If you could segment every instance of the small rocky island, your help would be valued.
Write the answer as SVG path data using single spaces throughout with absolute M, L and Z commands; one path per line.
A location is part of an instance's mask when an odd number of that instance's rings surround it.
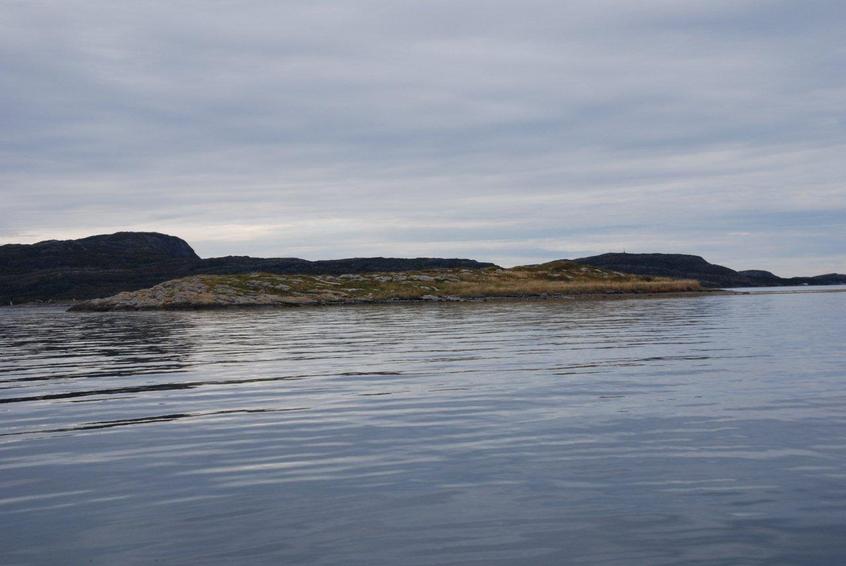
M 495 268 L 476 269 L 450 268 L 400 272 L 386 272 L 328 275 L 291 275 L 256 272 L 247 274 L 209 275 L 196 275 L 168 281 L 147 289 L 120 293 L 110 297 L 82 302 L 70 307 L 75 311 L 96 311 L 273 306 L 287 306 L 398 302 L 403 301 L 455 301 L 497 298 L 549 298 L 577 295 L 591 295 L 641 293 L 693 292 L 702 290 L 697 281 L 625 274 L 562 260 L 536 265 L 522 266 L 509 269 Z

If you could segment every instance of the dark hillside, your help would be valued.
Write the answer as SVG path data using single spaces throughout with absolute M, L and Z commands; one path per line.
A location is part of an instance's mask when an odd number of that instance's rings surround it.
M 0 246 L 0 274 L 30 272 L 43 269 L 72 268 L 87 268 L 104 269 L 133 268 L 177 259 L 182 262 L 199 261 L 200 259 L 188 243 L 177 237 L 156 233 L 119 232 L 115 234 L 93 236 L 77 240 L 51 240 L 29 245 L 23 244 L 11 244 Z
M 803 285 L 823 285 L 846 284 L 846 275 L 835 273 L 810 277 L 783 278 L 765 270 L 752 270 L 736 271 L 727 267 L 710 263 L 700 256 L 681 254 L 641 253 L 608 253 L 574 260 L 579 263 L 623 273 L 670 277 L 678 279 L 697 279 L 705 287 L 719 288 Z
M 626 273 L 670 277 L 681 279 L 698 279 L 705 287 L 735 287 L 752 285 L 753 281 L 748 277 L 726 267 L 709 263 L 703 258 L 695 255 L 650 253 L 646 254 L 616 253 L 609 253 L 601 255 L 576 259 L 576 262 L 601 268 Z

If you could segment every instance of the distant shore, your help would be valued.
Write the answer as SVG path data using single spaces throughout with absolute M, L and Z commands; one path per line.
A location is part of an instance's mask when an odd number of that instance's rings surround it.
M 731 289 L 726 289 L 734 294 L 747 295 L 768 295 L 791 294 L 805 294 L 828 293 L 841 293 L 846 292 L 846 287 L 838 288 L 812 288 L 804 287 L 801 289 L 767 290 L 750 290 L 750 291 Z
M 75 312 L 182 310 L 219 310 L 243 308 L 248 309 L 269 309 L 290 306 L 325 306 L 330 304 L 338 306 L 412 304 L 439 303 L 528 302 L 587 300 L 601 300 L 677 298 L 720 295 L 748 296 L 753 295 L 786 295 L 801 294 L 846 293 L 846 288 L 809 288 L 759 291 L 751 290 L 700 288 L 695 290 L 650 292 L 651 291 L 613 291 L 585 293 L 568 293 L 529 295 L 503 295 L 470 297 L 400 298 L 377 300 L 353 300 L 329 303 L 272 304 L 256 303 L 224 304 L 201 304 L 183 303 L 121 308 L 89 308 L 90 301 L 72 301 L 34 302 L 0 306 L 5 309 L 24 308 L 62 308 Z

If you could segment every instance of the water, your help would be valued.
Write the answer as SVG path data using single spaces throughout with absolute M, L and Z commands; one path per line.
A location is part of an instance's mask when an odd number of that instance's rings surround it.
M 260 311 L 72 314 L 57 308 L 0 308 L 0 564 L 315 564 L 319 565 L 548 564 L 836 564 L 846 553 L 846 293 L 591 301 L 342 307 Z
M 747 287 L 728 289 L 732 291 L 755 294 L 758 293 L 777 293 L 781 294 L 790 293 L 821 293 L 846 292 L 846 285 L 820 285 L 812 286 L 786 286 L 764 287 Z

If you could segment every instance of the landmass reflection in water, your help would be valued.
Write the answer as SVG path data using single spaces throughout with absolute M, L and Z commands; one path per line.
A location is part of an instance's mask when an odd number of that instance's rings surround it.
M 846 552 L 846 380 L 844 294 L 721 296 L 678 299 L 376 306 L 268 311 L 71 314 L 56 308 L 0 309 L 0 543 L 4 564 L 114 563 L 491 564 L 833 563 Z

